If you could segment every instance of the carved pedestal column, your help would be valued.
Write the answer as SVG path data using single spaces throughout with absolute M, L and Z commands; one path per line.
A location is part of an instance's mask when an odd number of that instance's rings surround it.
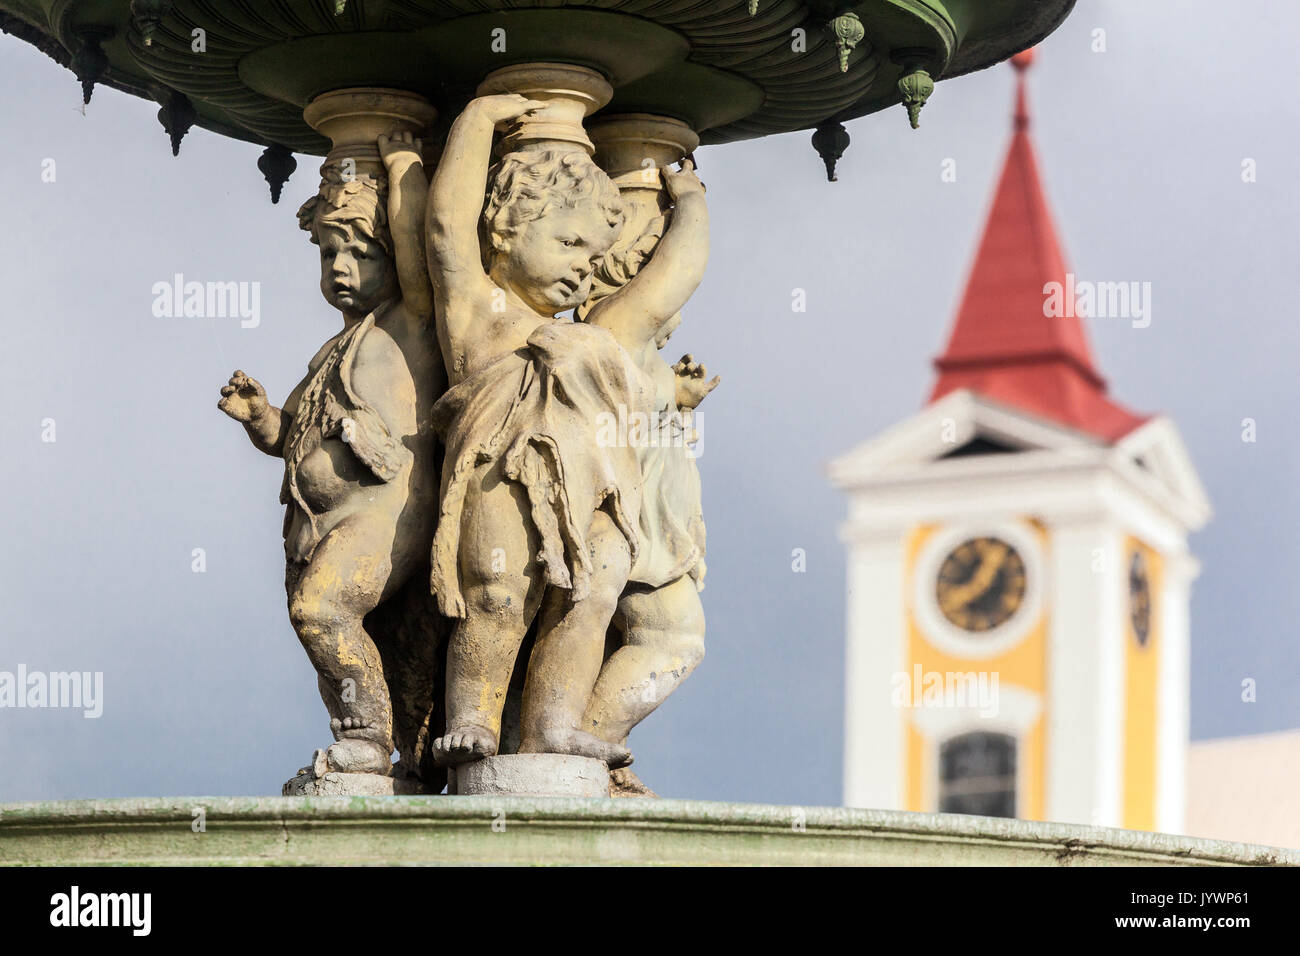
M 699 146 L 699 138 L 685 123 L 671 118 L 641 113 L 601 116 L 590 124 L 589 133 L 595 145 L 595 160 L 615 182 L 628 206 L 623 236 L 627 238 L 641 235 L 649 221 L 662 213 L 665 206 L 661 168 L 680 162 Z
M 493 756 L 465 764 L 450 771 L 447 792 L 454 795 L 499 795 L 561 797 L 606 797 L 610 795 L 610 776 L 607 766 L 600 760 L 573 755 L 528 753 Z
M 488 75 L 476 90 L 479 96 L 508 93 L 519 94 L 531 100 L 547 102 L 546 108 L 521 118 L 497 146 L 497 153 L 502 154 L 523 148 L 543 148 L 569 144 L 577 145 L 591 155 L 595 149 L 583 126 L 583 119 L 607 104 L 613 95 L 613 88 L 599 73 L 581 66 L 552 63 L 534 63 L 505 67 Z
M 333 146 L 326 157 L 321 170 L 336 164 L 353 175 L 367 175 L 377 178 L 385 176 L 377 145 L 378 136 L 398 130 L 407 131 L 418 138 L 428 129 L 437 117 L 437 110 L 422 96 L 398 90 L 375 88 L 350 88 L 318 95 L 303 111 L 304 119 L 316 130 L 330 139 Z

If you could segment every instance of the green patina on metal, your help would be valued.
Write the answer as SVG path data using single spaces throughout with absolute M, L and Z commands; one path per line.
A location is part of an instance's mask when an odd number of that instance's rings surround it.
M 926 71 L 920 68 L 915 68 L 900 79 L 898 85 L 904 105 L 907 109 L 910 123 L 913 129 L 919 128 L 919 117 L 921 110 L 928 100 L 934 89 L 933 81 Z
M 841 72 L 847 72 L 849 68 L 849 56 L 856 47 L 865 37 L 865 29 L 856 13 L 849 12 L 836 17 L 831 21 L 829 25 L 836 38 L 838 56 Z
M 601 0 L 592 4 L 534 0 L 487 13 L 481 0 L 356 0 L 331 4 L 310 0 L 282 0 L 254 5 L 202 0 L 0 0 L 0 26 L 75 69 L 88 94 L 97 83 L 155 100 L 168 108 L 175 138 L 177 93 L 194 109 L 193 123 L 230 137 L 322 155 L 329 145 L 302 120 L 301 105 L 316 93 L 352 86 L 383 86 L 421 92 L 445 114 L 457 113 L 483 75 L 505 65 L 540 60 L 580 63 L 605 73 L 616 89 L 609 111 L 651 111 L 686 121 L 701 133 L 702 143 L 721 143 L 842 122 L 898 104 L 904 68 L 894 55 L 901 49 L 926 51 L 922 68 L 935 81 L 991 65 L 1041 40 L 1066 18 L 1075 0 L 772 0 L 756 6 L 740 0 L 702 0 L 666 5 L 654 0 Z
M 855 865 L 1025 865 L 1048 866 L 1165 865 L 1300 865 L 1300 852 L 1142 832 L 968 816 L 670 800 L 620 800 L 501 797 L 366 797 L 282 798 L 195 797 L 81 801 L 0 805 L 0 864 L 110 864 L 322 865 L 391 863 Z M 202 830 L 195 825 L 202 808 Z

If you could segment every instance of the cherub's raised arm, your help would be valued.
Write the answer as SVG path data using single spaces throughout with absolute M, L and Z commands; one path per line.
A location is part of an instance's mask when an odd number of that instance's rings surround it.
M 663 326 L 683 308 L 702 280 L 708 257 L 708 215 L 703 186 L 695 175 L 688 159 L 680 171 L 662 170 L 668 190 L 675 202 L 667 230 L 649 260 L 629 282 L 600 302 L 592 310 L 586 321 L 608 328 L 627 348 L 639 347 L 655 339 Z
M 480 298 L 487 302 L 493 286 L 484 269 L 480 252 L 478 223 L 483 207 L 493 134 L 495 127 L 546 106 L 513 93 L 480 97 L 473 99 L 453 123 L 429 190 L 425 217 L 427 262 L 434 289 L 438 333 L 450 374 L 463 362 L 469 324 L 477 313 L 475 306 Z
M 428 265 L 436 287 L 444 284 L 443 277 L 449 273 L 474 272 L 482 275 L 477 222 L 482 208 L 494 123 L 484 110 L 477 108 L 474 100 L 451 126 L 443 152 L 429 188 L 425 219 Z
M 503 94 L 479 97 L 471 101 L 452 125 L 429 191 L 426 215 L 427 252 L 431 274 L 436 281 L 443 273 L 484 275 L 479 248 L 478 220 L 483 208 L 484 190 L 491 157 L 492 136 L 496 126 L 542 108 L 547 104 L 514 94 Z
M 419 150 L 420 144 L 408 131 L 379 137 L 379 150 L 388 173 L 389 183 L 388 215 L 397 274 L 404 302 L 411 312 L 421 316 L 430 316 L 433 310 L 433 292 L 429 277 L 424 246 L 424 220 L 428 184 Z

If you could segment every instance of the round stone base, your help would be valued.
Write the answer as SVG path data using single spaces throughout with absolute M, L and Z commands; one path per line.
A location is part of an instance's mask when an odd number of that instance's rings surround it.
M 592 758 L 558 754 L 530 754 L 493 756 L 461 765 L 449 773 L 448 793 L 462 796 L 487 795 L 569 797 L 608 797 L 610 793 L 610 773 L 605 763 Z

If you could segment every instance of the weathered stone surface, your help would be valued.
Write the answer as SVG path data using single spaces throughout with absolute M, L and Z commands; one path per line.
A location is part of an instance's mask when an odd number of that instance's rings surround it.
M 1300 865 L 1300 851 L 1093 827 L 966 816 L 672 800 L 538 799 L 499 796 L 483 797 L 183 797 L 0 804 L 0 864 L 296 864 L 303 865 L 472 863 L 505 864 L 965 865 L 1093 866 L 1118 865 Z M 193 831 L 194 811 L 203 809 L 204 832 Z
M 319 777 L 309 773 L 300 773 L 282 786 L 282 796 L 379 796 L 414 795 L 427 792 L 421 786 L 419 780 L 408 777 L 394 777 L 368 773 L 352 773 L 328 772 Z
M 277 407 L 260 382 L 237 369 L 220 391 L 220 410 L 243 426 L 255 449 L 285 461 L 279 500 L 285 504 L 285 583 L 290 621 L 314 669 L 335 742 L 317 754 L 314 775 L 370 773 L 378 778 L 346 792 L 384 793 L 395 747 L 402 776 L 419 776 L 428 790 L 440 791 L 444 774 L 435 765 L 427 743 L 437 736 L 443 643 L 452 624 L 436 612 L 426 585 L 440 466 L 433 426 L 424 412 L 446 391 L 444 365 L 430 327 L 433 303 L 420 237 L 428 185 L 419 137 L 437 114 L 425 99 L 402 90 L 339 89 L 315 98 L 303 115 L 335 144 L 322 167 L 319 191 L 298 209 L 298 222 L 319 248 L 320 289 L 343 325 L 307 363 L 307 374 Z
M 571 797 L 606 797 L 610 791 L 610 774 L 605 764 L 592 758 L 555 754 L 534 754 L 530 753 L 491 757 L 459 766 L 449 776 L 449 792 L 459 795 L 496 795 Z
M 489 74 L 453 123 L 427 191 L 425 241 L 436 328 L 450 386 L 432 412 L 445 448 L 439 517 L 432 543 L 430 585 L 443 614 L 458 621 L 446 655 L 445 732 L 432 741 L 439 766 L 469 765 L 501 753 L 507 693 L 528 633 L 536 634 L 519 703 L 520 752 L 584 756 L 618 768 L 632 763 L 627 737 L 692 671 L 703 657 L 704 611 L 698 594 L 706 542 L 693 447 L 693 411 L 717 383 L 689 355 L 673 366 L 659 355 L 702 277 L 710 243 L 704 189 L 687 154 L 699 138 L 685 123 L 639 114 L 605 126 L 599 138 L 618 175 L 630 178 L 625 191 L 591 158 L 596 148 L 582 121 L 613 95 L 609 80 L 585 66 L 537 61 L 504 67 Z M 496 781 L 490 766 L 467 771 L 492 792 L 596 793 L 543 779 Z M 582 321 L 555 320 L 572 308 Z
M 649 787 L 629 768 L 620 768 L 610 772 L 610 781 L 609 796 L 616 798 L 648 798 L 657 799 L 658 795 Z

